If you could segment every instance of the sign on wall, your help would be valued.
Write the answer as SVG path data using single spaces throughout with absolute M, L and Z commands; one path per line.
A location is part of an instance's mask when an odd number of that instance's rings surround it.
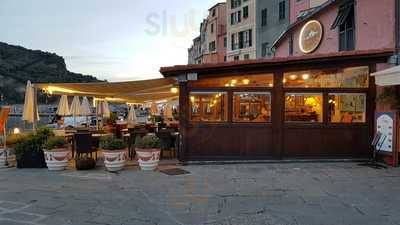
M 299 41 L 299 46 L 300 50 L 304 53 L 310 53 L 316 50 L 321 42 L 322 40 L 323 33 L 323 29 L 322 25 L 319 21 L 315 20 L 311 20 L 306 23 L 302 28 L 300 32 Z
M 382 151 L 392 153 L 394 148 L 394 144 L 395 124 L 395 114 L 392 112 L 379 112 L 381 113 L 377 113 L 376 120 L 376 131 L 377 133 L 381 133 L 383 138 L 381 138 L 383 142 L 379 143 L 380 149 L 378 150 Z

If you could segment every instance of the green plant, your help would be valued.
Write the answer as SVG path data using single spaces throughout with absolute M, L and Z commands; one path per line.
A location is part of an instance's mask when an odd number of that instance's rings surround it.
M 34 135 L 38 140 L 41 144 L 43 146 L 45 142 L 46 142 L 48 138 L 54 136 L 54 134 L 51 129 L 47 127 L 41 126 L 42 127 L 38 127 L 35 134 Z
M 21 134 L 11 134 L 7 136 L 6 143 L 9 146 L 13 146 L 24 139 L 27 135 L 28 134 L 24 134 L 20 133 Z
M 56 149 L 65 148 L 69 145 L 68 144 L 64 137 L 60 137 L 52 136 L 54 137 L 49 137 L 45 143 L 43 147 L 47 150 L 50 151 Z
M 137 148 L 148 149 L 159 148 L 161 147 L 160 140 L 158 137 L 154 136 L 145 136 L 142 138 L 141 138 L 138 136 L 135 141 L 135 147 Z
M 42 150 L 43 143 L 40 137 L 36 135 L 31 134 L 23 138 L 17 142 L 14 148 L 16 156 L 18 160 L 22 159 L 26 152 L 36 152 L 38 153 L 44 150 Z
M 127 147 L 126 143 L 124 141 L 113 136 L 108 136 L 100 139 L 100 148 L 106 150 L 119 150 L 123 149 Z

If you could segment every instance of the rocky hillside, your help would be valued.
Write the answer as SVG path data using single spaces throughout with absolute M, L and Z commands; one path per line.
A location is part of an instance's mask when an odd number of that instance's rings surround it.
M 0 103 L 10 104 L 23 103 L 24 99 L 24 91 L 27 80 L 31 80 L 33 83 L 62 82 L 92 82 L 99 81 L 98 79 L 92 76 L 84 75 L 71 72 L 67 70 L 65 62 L 63 58 L 53 53 L 50 53 L 37 50 L 30 50 L 19 46 L 15 46 L 0 42 Z M 41 102 L 51 102 L 55 99 L 40 95 L 38 100 Z

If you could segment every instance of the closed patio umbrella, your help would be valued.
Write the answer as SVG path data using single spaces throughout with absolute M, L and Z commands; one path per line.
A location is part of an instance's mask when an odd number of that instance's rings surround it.
M 79 96 L 74 96 L 72 103 L 71 102 L 70 112 L 72 115 L 74 119 L 74 127 L 76 124 L 76 117 L 80 116 L 81 114 L 81 106 Z
M 88 116 L 92 115 L 92 112 L 88 98 L 85 96 L 82 101 L 81 105 L 81 109 L 80 109 L 82 117 L 83 116 Z
M 82 101 L 80 109 L 81 113 L 82 116 L 86 116 L 86 122 L 88 126 L 90 125 L 88 120 L 88 117 L 92 115 L 92 112 L 88 98 L 85 96 Z
M 157 115 L 158 113 L 158 111 L 157 104 L 153 102 L 151 105 L 151 114 L 153 115 Z
M 71 114 L 68 103 L 68 97 L 66 95 L 62 95 L 60 99 L 60 100 L 57 110 L 56 114 L 60 116 L 67 116 L 71 115 Z
M 133 105 L 129 105 L 131 106 L 127 106 L 129 107 L 128 116 L 127 120 L 128 126 L 132 127 L 136 125 L 137 123 L 136 111 L 135 110 Z
M 173 111 L 172 105 L 169 101 L 165 106 L 164 117 L 170 119 L 168 118 L 173 118 L 173 113 L 172 109 Z
M 102 107 L 103 105 L 103 118 L 110 118 L 111 116 L 111 114 L 108 103 L 107 101 L 104 101 Z
M 39 115 L 37 105 L 37 100 L 35 90 L 32 85 L 30 81 L 28 81 L 27 84 L 25 93 L 25 97 L 23 115 L 22 119 L 27 122 L 33 124 L 33 130 L 37 129 L 36 128 L 36 122 L 39 121 Z

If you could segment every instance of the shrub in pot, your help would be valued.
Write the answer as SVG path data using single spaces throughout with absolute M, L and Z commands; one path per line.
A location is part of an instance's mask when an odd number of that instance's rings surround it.
M 127 147 L 126 143 L 124 141 L 113 136 L 107 136 L 109 137 L 104 137 L 100 139 L 100 141 L 99 145 L 102 150 L 104 157 L 104 162 L 105 166 L 108 171 L 113 172 L 119 171 L 123 169 L 125 165 L 127 157 L 127 151 L 126 147 Z
M 135 141 L 135 150 L 138 157 L 138 161 L 139 165 L 142 170 L 154 170 L 158 167 L 160 156 L 161 151 L 160 146 L 160 140 L 158 137 L 154 136 L 145 136 L 142 138 L 138 136 Z
M 17 161 L 17 168 L 45 168 L 46 166 L 45 158 L 44 157 L 43 146 L 47 139 L 53 135 L 52 131 L 48 128 L 44 127 L 37 128 L 36 134 L 31 133 L 24 137 L 19 141 L 17 143 L 14 148 Z
M 69 152 L 68 144 L 64 137 L 59 137 L 53 136 L 49 138 L 48 138 L 44 145 L 44 150 L 45 158 L 47 166 L 50 171 L 60 171 L 65 169 L 68 163 L 69 156 L 70 150 Z

